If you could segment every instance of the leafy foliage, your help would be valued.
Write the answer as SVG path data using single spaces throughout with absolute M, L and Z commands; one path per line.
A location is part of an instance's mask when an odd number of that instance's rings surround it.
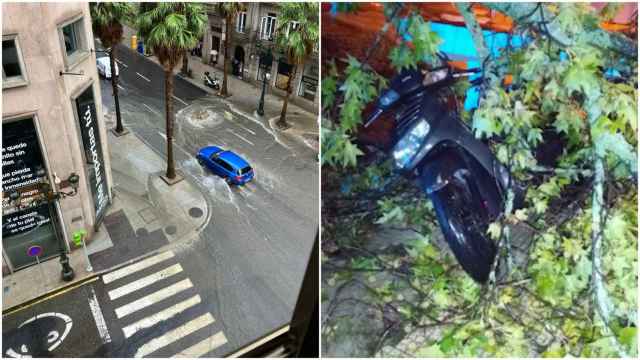
M 596 28 L 599 21 L 610 17 L 610 9 L 597 14 L 585 4 L 548 4 L 540 6 L 556 16 L 554 34 L 561 33 L 564 39 L 546 37 L 544 26 L 531 32 L 532 23 L 515 29 L 529 33 L 529 39 L 520 49 L 509 48 L 493 60 L 497 74 L 487 74 L 480 107 L 468 116 L 475 135 L 489 143 L 500 162 L 527 188 L 525 207 L 510 213 L 489 226 L 489 235 L 497 241 L 508 235 L 511 228 L 528 229 L 528 242 L 518 266 L 505 272 L 496 285 L 479 286 L 469 278 L 439 241 L 431 205 L 405 182 L 394 180 L 387 162 L 363 162 L 362 152 L 352 143 L 362 121 L 361 114 L 367 103 L 374 99 L 384 82 L 372 69 L 349 56 L 340 72 L 334 64 L 323 81 L 322 172 L 332 176 L 323 181 L 323 208 L 330 205 L 324 195 L 338 189 L 356 205 L 359 222 L 323 217 L 323 242 L 346 233 L 324 229 L 349 228 L 359 242 L 336 242 L 358 255 L 347 268 L 331 269 L 332 255 L 322 265 L 335 274 L 334 281 L 324 286 L 335 287 L 360 279 L 358 274 L 365 273 L 368 303 L 394 322 L 387 328 L 410 333 L 417 329 L 438 328 L 434 335 L 412 349 L 410 355 L 423 356 L 611 357 L 620 355 L 619 344 L 629 356 L 637 356 L 637 190 L 634 178 L 637 173 L 637 60 L 621 60 L 617 53 L 595 45 L 581 34 Z M 396 70 L 431 62 L 439 41 L 421 17 L 410 12 L 396 19 L 388 4 L 384 12 L 398 37 L 397 45 L 387 54 Z M 602 279 L 614 310 L 606 320 L 598 313 L 594 293 L 594 208 L 602 207 Z M 418 234 L 415 241 L 404 246 L 404 252 L 380 253 L 364 250 L 369 232 L 382 226 L 409 229 Z M 590 197 L 596 185 L 595 159 L 603 159 L 606 177 L 604 203 L 598 204 Z M 613 83 L 604 75 L 608 66 L 627 70 L 624 78 Z M 509 261 L 515 250 L 509 243 L 501 251 Z M 541 155 L 553 147 L 561 142 L 562 150 L 546 157 Z M 502 79 L 509 73 L 514 82 L 505 88 Z M 399 319 L 385 315 L 392 308 Z M 391 340 L 386 332 L 378 343 Z M 341 182 L 334 188 L 329 180 Z M 372 216 L 361 215 L 369 208 Z

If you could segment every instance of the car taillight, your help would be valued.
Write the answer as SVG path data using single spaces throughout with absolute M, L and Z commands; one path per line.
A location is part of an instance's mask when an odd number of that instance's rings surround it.
M 242 176 L 237 176 L 234 178 L 238 181 L 240 181 L 242 178 Z

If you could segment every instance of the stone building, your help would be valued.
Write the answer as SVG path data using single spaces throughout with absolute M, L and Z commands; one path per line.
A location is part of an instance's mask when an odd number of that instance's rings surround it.
M 105 125 L 103 120 L 100 90 L 88 2 L 76 3 L 2 3 L 3 68 L 2 89 L 2 197 L 2 262 L 3 274 L 15 271 L 35 263 L 36 259 L 28 255 L 28 251 L 36 255 L 41 247 L 40 260 L 57 257 L 63 251 L 73 248 L 71 240 L 74 233 L 81 231 L 90 239 L 99 225 L 111 201 L 112 178 Z M 73 195 L 58 199 L 34 202 L 44 190 L 41 185 L 46 181 L 54 189 Z M 79 175 L 76 192 L 70 184 L 74 182 L 71 174 Z
M 229 52 L 231 58 L 230 74 L 235 77 L 257 85 L 261 84 L 265 70 L 270 73 L 269 90 L 284 97 L 288 78 L 293 66 L 287 63 L 286 57 L 275 49 L 275 34 L 278 24 L 279 5 L 275 3 L 244 3 L 246 10 L 238 15 L 234 21 Z M 299 66 L 292 83 L 292 93 L 289 101 L 317 114 L 319 101 L 319 75 L 318 46 L 306 63 Z M 208 25 L 203 38 L 202 51 L 202 61 L 222 70 L 224 66 L 224 43 L 226 38 L 225 29 L 225 19 L 217 11 L 217 4 L 207 3 Z M 270 52 L 272 56 L 271 61 L 260 61 L 261 55 Z

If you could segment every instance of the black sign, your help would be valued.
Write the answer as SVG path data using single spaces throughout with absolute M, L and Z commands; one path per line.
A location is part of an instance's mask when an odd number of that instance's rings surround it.
M 4 123 L 2 125 L 2 190 L 5 196 L 11 190 L 36 183 L 40 180 L 35 174 L 38 169 L 44 169 L 43 160 L 38 140 L 34 122 L 32 118 Z M 6 206 L 3 201 L 3 208 Z
M 303 82 L 308 85 L 314 87 L 316 87 L 318 83 L 318 79 L 312 77 L 302 75 L 302 82 Z
M 96 220 L 95 225 L 97 227 L 104 214 L 108 204 L 108 198 L 106 178 L 104 167 L 103 155 L 98 127 L 92 87 L 88 87 L 76 100 L 77 109 L 81 132 L 83 146 L 88 167 L 88 177 L 94 202 Z
M 3 214 L 2 221 L 2 234 L 3 238 L 16 235 L 22 234 L 31 230 L 39 226 L 47 224 L 51 222 L 50 213 L 48 204 L 45 203 L 39 206 L 26 209 L 8 214 Z

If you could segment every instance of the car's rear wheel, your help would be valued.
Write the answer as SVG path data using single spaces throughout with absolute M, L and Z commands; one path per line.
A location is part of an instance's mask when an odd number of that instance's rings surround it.
M 202 166 L 204 166 L 204 162 L 202 158 L 198 157 L 197 158 L 198 163 Z

